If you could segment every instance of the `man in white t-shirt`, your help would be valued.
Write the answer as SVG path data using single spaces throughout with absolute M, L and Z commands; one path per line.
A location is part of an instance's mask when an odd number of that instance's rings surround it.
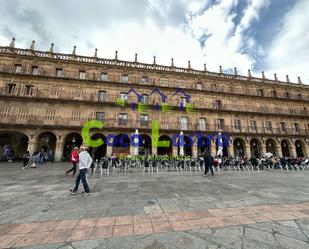
M 72 195 L 78 194 L 77 193 L 80 182 L 80 180 L 82 181 L 85 193 L 85 195 L 89 195 L 90 192 L 86 174 L 91 165 L 93 160 L 89 154 L 86 149 L 87 149 L 85 145 L 82 145 L 80 148 L 79 159 L 79 173 L 76 179 L 76 181 L 74 189 L 70 189 Z

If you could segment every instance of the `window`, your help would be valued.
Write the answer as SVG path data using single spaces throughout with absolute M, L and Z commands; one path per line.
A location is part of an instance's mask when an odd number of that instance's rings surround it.
M 188 128 L 188 118 L 186 117 L 181 117 L 180 122 L 181 128 L 179 129 L 183 130 L 187 130 Z
M 266 131 L 271 132 L 272 132 L 272 125 L 271 121 L 266 121 L 265 125 L 266 123 Z
M 78 111 L 72 111 L 72 115 L 71 120 L 74 121 L 79 121 L 80 119 L 80 112 Z
M 184 81 L 180 81 L 179 84 L 179 88 L 185 88 L 185 82 Z
M 252 131 L 257 131 L 257 122 L 255 120 L 251 120 L 250 123 L 250 127 Z
M 118 124 L 121 125 L 126 125 L 127 123 L 127 114 L 125 113 L 120 113 L 118 116 Z
M 15 64 L 15 73 L 21 73 L 22 65 L 20 64 Z
M 86 77 L 86 72 L 84 71 L 79 71 L 79 79 L 80 79 L 84 80 Z
M 213 104 L 213 108 L 217 110 L 220 110 L 222 108 L 222 104 L 221 100 L 214 100 Z
M 206 130 L 206 118 L 200 118 L 199 121 L 198 126 L 199 124 L 199 130 Z
M 37 75 L 38 73 L 38 67 L 36 66 L 32 66 L 31 69 L 31 74 L 33 75 Z
M 148 84 L 149 82 L 149 78 L 147 76 L 143 76 L 142 79 L 142 83 L 144 84 Z
M 96 112 L 96 120 L 104 121 L 105 113 L 103 112 Z
M 272 91 L 271 94 L 272 97 L 275 98 L 277 97 L 277 95 L 276 91 Z
M 264 96 L 264 92 L 263 89 L 258 89 L 258 95 L 260 96 Z
M 224 119 L 217 119 L 216 122 L 216 128 L 219 130 L 223 130 L 224 126 Z
M 56 77 L 62 77 L 63 76 L 63 72 L 62 68 L 56 68 Z
M 6 87 L 6 93 L 9 94 L 14 94 L 16 88 L 16 84 L 7 84 Z
M 101 81 L 107 81 L 108 79 L 108 74 L 106 73 L 101 73 L 100 78 Z
M 128 94 L 125 92 L 121 92 L 120 95 L 120 99 L 121 99 L 125 102 L 127 102 L 128 98 Z
M 282 132 L 286 132 L 286 123 L 284 122 L 280 122 L 280 131 Z
M 298 96 L 298 100 L 302 100 L 302 94 L 299 93 Z
M 45 119 L 48 120 L 54 120 L 55 118 L 56 110 L 52 109 L 48 109 L 46 110 Z
M 202 90 L 202 83 L 197 83 L 196 86 L 197 90 Z
M 129 81 L 128 75 L 122 75 L 121 78 L 121 82 L 124 83 L 128 83 Z
M 106 91 L 99 91 L 98 96 L 98 101 L 101 102 L 105 102 L 107 99 L 107 95 Z
M 182 108 L 186 107 L 186 97 L 182 96 L 180 98 L 180 107 Z
M 241 123 L 240 119 L 235 119 L 234 122 L 234 126 L 235 130 L 236 130 L 240 131 L 241 129 Z
M 285 95 L 285 97 L 289 99 L 290 97 L 290 96 L 289 92 L 286 92 Z
M 35 93 L 34 92 L 35 89 L 33 85 L 26 85 L 25 88 L 25 95 L 30 96 L 31 96 Z
M 141 103 L 146 104 L 148 104 L 148 95 L 146 94 L 142 94 L 141 101 Z
M 163 86 L 168 86 L 168 82 L 169 84 L 168 79 L 166 79 L 162 78 L 161 80 L 160 78 L 160 85 Z
M 148 126 L 149 116 L 146 114 L 141 114 L 140 119 L 140 125 L 143 126 Z
M 296 133 L 299 133 L 300 132 L 300 128 L 299 123 L 294 123 L 294 129 Z

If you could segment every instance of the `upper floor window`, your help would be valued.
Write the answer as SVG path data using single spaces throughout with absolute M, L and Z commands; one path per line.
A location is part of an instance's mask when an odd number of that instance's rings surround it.
M 272 125 L 271 121 L 267 121 L 265 122 L 266 128 L 265 126 L 266 130 L 266 131 L 270 131 L 271 133 L 272 129 Z
M 149 82 L 149 78 L 147 76 L 143 76 L 141 82 L 144 84 L 148 84 Z
M 299 93 L 298 96 L 298 100 L 302 100 L 303 98 L 302 99 L 302 94 Z
M 187 130 L 188 128 L 188 118 L 186 117 L 181 117 L 180 122 L 181 128 L 179 129 L 183 130 Z
M 142 94 L 141 99 L 141 103 L 146 104 L 148 104 L 148 95 L 146 94 Z
M 179 81 L 179 88 L 185 88 L 185 82 L 183 81 Z
M 149 117 L 148 114 L 141 114 L 140 117 L 140 122 L 141 126 L 148 126 L 149 121 Z
M 206 128 L 206 118 L 200 118 L 199 121 L 198 126 L 199 124 L 199 130 L 205 130 Z
M 84 80 L 86 77 L 86 72 L 81 70 L 80 72 L 79 70 L 79 79 L 80 79 Z
M 35 89 L 33 85 L 26 85 L 25 88 L 25 95 L 30 96 L 31 96 L 35 93 L 34 92 Z
M 257 131 L 257 122 L 255 120 L 251 120 L 250 123 L 250 127 L 252 131 Z
M 276 91 L 272 91 L 271 94 L 272 97 L 276 98 L 277 96 L 277 95 Z
M 223 130 L 224 128 L 224 119 L 217 119 L 216 122 L 216 128 L 220 130 Z
M 128 99 L 128 93 L 124 92 L 121 92 L 120 95 L 120 99 L 121 99 L 126 102 Z
M 38 73 L 38 67 L 36 66 L 32 66 L 31 69 L 31 74 L 33 75 L 37 75 Z
M 294 128 L 297 133 L 301 132 L 300 131 L 300 128 L 299 123 L 294 123 Z
M 62 77 L 63 76 L 63 72 L 62 68 L 56 68 L 56 77 Z
M 234 122 L 234 126 L 235 130 L 236 130 L 240 131 L 241 129 L 241 120 L 239 119 L 235 119 Z
M 21 73 L 22 67 L 22 65 L 20 64 L 15 64 L 15 73 Z
M 202 90 L 202 83 L 198 82 L 196 85 L 197 90 Z
M 263 89 L 258 89 L 258 95 L 260 96 L 264 96 L 264 92 Z
M 127 119 L 127 114 L 125 113 L 119 113 L 118 118 L 118 124 L 121 125 L 126 125 L 127 123 L 128 117 Z
M 16 84 L 14 84 L 10 83 L 6 85 L 6 93 L 9 94 L 13 94 L 14 93 L 16 88 Z
M 78 111 L 72 111 L 72 115 L 71 120 L 74 121 L 79 121 L 80 119 L 80 112 Z
M 287 92 L 285 93 L 285 97 L 289 99 L 290 98 L 290 94 L 291 93 Z
M 282 132 L 286 132 L 286 123 L 284 122 L 280 122 L 280 129 Z
M 101 73 L 100 76 L 100 80 L 103 81 L 107 81 L 108 79 L 108 74 L 106 73 Z
M 186 97 L 185 96 L 181 96 L 180 99 L 180 107 L 186 107 Z
M 121 75 L 121 82 L 124 83 L 128 83 L 129 82 L 129 78 L 128 75 Z
M 221 100 L 214 100 L 213 104 L 213 108 L 219 110 L 222 108 L 222 104 Z
M 160 79 L 160 85 L 163 86 L 168 86 L 169 82 L 168 79 L 164 78 Z
M 103 112 L 96 112 L 96 120 L 99 120 L 104 121 L 105 115 L 105 113 Z
M 107 95 L 106 91 L 99 91 L 98 96 L 98 101 L 101 102 L 105 102 L 107 99 Z
M 54 120 L 55 118 L 56 110 L 54 109 L 47 109 L 45 115 L 45 119 L 50 120 Z

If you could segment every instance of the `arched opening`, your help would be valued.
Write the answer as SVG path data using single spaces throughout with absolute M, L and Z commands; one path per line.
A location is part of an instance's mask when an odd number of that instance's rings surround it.
M 281 144 L 282 152 L 283 157 L 290 157 L 289 146 L 288 142 L 286 141 L 288 140 L 282 140 Z
M 129 155 L 130 153 L 130 139 L 128 135 L 126 134 L 119 134 L 115 136 L 113 143 L 113 154 L 114 152 L 116 156 L 125 155 Z
M 22 159 L 23 156 L 27 149 L 29 140 L 27 136 L 23 133 L 15 131 L 1 131 L 0 134 L 0 160 L 4 160 L 6 161 L 11 159 L 13 160 L 17 160 Z
M 172 139 L 167 135 L 162 135 L 159 137 L 159 141 L 169 141 L 169 147 L 157 147 L 157 154 L 160 155 L 166 155 L 171 156 L 172 154 Z
M 254 158 L 258 158 L 261 154 L 260 146 L 260 142 L 255 138 L 254 138 L 252 139 L 251 139 L 250 143 L 250 147 L 251 157 Z
M 89 153 L 93 159 L 94 160 L 100 160 L 101 158 L 106 156 L 106 151 L 107 147 L 106 142 L 106 137 L 102 134 L 98 133 L 91 136 L 92 141 L 93 140 L 97 140 L 101 138 L 103 140 L 103 144 L 101 146 L 97 147 L 89 147 Z
M 184 147 L 183 145 L 184 152 L 184 156 L 188 156 L 192 157 L 192 151 L 193 141 L 191 137 L 186 135 L 184 135 Z M 180 155 L 180 148 L 181 150 L 179 143 L 179 138 L 177 142 L 178 146 L 178 155 Z
M 233 143 L 234 151 L 234 155 L 237 156 L 244 156 L 244 143 L 242 139 L 238 138 L 236 138 Z
M 48 152 L 48 154 L 51 150 L 53 152 L 51 153 L 53 156 L 54 157 L 56 146 L 56 139 L 57 141 L 56 135 L 51 132 L 45 132 L 41 134 L 40 134 L 38 138 L 38 145 L 36 153 L 42 150 L 44 150 L 44 152 Z
M 268 139 L 266 142 L 266 152 L 272 153 L 274 155 L 278 154 L 276 152 L 276 144 L 274 140 L 272 139 Z
M 75 146 L 80 147 L 81 144 L 82 146 L 83 141 L 82 136 L 78 133 L 71 133 L 67 135 L 65 139 L 65 142 L 63 150 L 63 156 L 66 161 L 70 159 L 71 152 L 72 152 Z
M 206 150 L 210 150 L 211 148 L 211 138 L 208 136 L 200 136 L 197 140 L 198 155 L 201 156 L 203 155 Z
M 222 151 L 223 153 L 222 157 L 228 157 L 228 149 L 227 149 L 229 145 L 229 141 L 227 137 L 223 136 L 222 135 L 223 149 Z M 216 140 L 215 145 L 216 143 L 216 156 L 218 153 L 218 147 L 219 143 L 219 139 L 217 136 Z
M 301 140 L 296 140 L 295 143 L 297 157 L 304 157 L 303 148 L 303 144 Z
M 144 134 L 143 133 L 140 137 L 139 144 L 139 155 L 151 155 L 152 153 L 152 148 L 151 139 L 148 135 Z

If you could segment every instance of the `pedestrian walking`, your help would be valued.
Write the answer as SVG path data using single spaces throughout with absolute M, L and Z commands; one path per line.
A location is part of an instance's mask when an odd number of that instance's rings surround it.
M 75 147 L 71 154 L 70 160 L 72 164 L 72 168 L 70 170 L 66 171 L 66 175 L 67 177 L 69 173 L 73 171 L 72 177 L 73 175 L 74 177 L 77 169 L 77 163 L 79 162 L 78 147 Z
M 74 189 L 70 189 L 72 195 L 78 194 L 77 193 L 80 182 L 81 181 L 82 181 L 85 193 L 85 195 L 89 195 L 90 192 L 87 177 L 87 171 L 90 167 L 93 161 L 87 150 L 86 146 L 82 145 L 80 148 L 79 159 L 79 173 L 76 179 L 76 181 Z
M 23 156 L 23 165 L 22 169 L 23 169 L 27 168 L 30 157 L 30 154 L 28 150 L 27 150 L 25 154 Z
M 207 174 L 209 171 L 210 170 L 212 175 L 214 176 L 214 173 L 212 165 L 212 157 L 210 153 L 210 150 L 206 150 L 204 154 L 204 162 L 205 170 L 204 174 Z

